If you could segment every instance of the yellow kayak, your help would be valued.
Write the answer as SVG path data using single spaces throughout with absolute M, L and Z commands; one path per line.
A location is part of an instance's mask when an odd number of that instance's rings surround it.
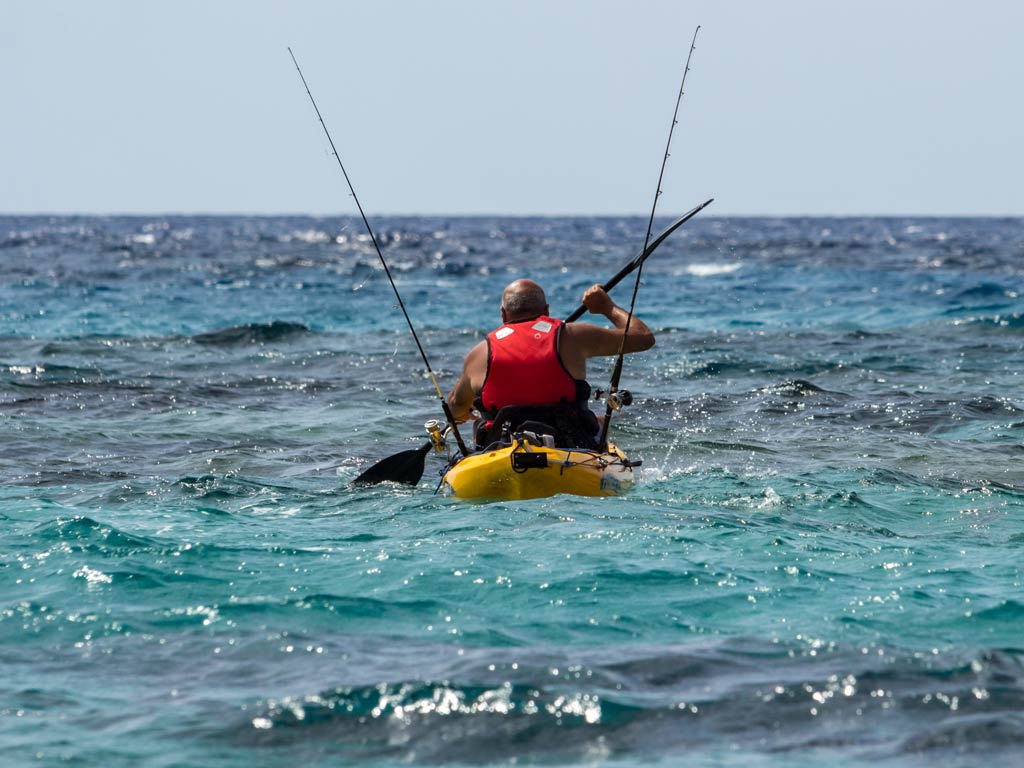
M 634 468 L 641 462 L 630 462 L 622 452 L 609 443 L 607 452 L 579 449 L 556 448 L 533 443 L 524 438 L 516 437 L 512 444 L 466 456 L 448 469 L 442 480 L 441 490 L 462 499 L 515 500 L 547 497 L 563 493 L 593 497 L 622 495 L 634 483 Z

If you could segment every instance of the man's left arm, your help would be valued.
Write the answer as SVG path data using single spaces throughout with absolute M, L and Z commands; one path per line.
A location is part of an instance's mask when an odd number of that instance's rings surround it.
M 623 351 L 629 353 L 647 350 L 654 346 L 655 342 L 654 334 L 642 320 L 635 315 L 630 318 L 629 312 L 615 304 L 600 285 L 595 285 L 584 293 L 583 301 L 590 313 L 604 316 L 615 326 L 614 330 L 583 324 L 573 329 L 587 357 L 615 355 L 622 346 L 622 334 L 618 332 L 624 330 L 628 321 L 629 329 Z

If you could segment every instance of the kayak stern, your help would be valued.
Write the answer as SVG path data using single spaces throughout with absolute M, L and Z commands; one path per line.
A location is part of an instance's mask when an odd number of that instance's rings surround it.
M 610 443 L 606 452 L 581 449 L 565 449 L 533 444 L 526 439 L 517 437 L 510 445 L 469 455 L 448 469 L 443 478 L 441 486 L 443 491 L 461 499 L 518 500 L 547 497 L 563 493 L 592 497 L 617 496 L 625 493 L 634 481 L 634 468 L 638 463 L 630 462 L 621 451 Z

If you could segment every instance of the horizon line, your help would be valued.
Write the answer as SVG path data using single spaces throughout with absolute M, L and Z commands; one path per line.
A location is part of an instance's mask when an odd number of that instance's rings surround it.
M 140 217 L 237 217 L 260 218 L 284 217 L 335 218 L 359 218 L 358 211 L 339 212 L 283 211 L 166 211 L 0 211 L 0 217 L 116 217 L 123 218 Z M 827 218 L 831 219 L 852 218 L 1024 218 L 1024 213 L 967 213 L 963 212 L 927 213 L 809 213 L 805 212 L 769 213 L 734 213 L 707 213 L 700 218 L 728 219 L 733 218 Z M 594 213 L 572 212 L 538 213 L 458 212 L 373 212 L 372 217 L 401 218 L 505 218 L 509 219 L 544 218 L 618 218 L 649 217 L 649 212 Z M 671 218 L 675 213 L 660 213 L 655 216 Z

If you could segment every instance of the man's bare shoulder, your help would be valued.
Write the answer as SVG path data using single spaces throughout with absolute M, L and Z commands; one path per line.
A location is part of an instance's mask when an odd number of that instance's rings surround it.
M 482 356 L 486 357 L 488 345 L 487 340 L 485 339 L 473 346 L 465 357 L 467 361 L 478 358 Z
M 486 375 L 488 364 L 488 348 L 486 339 L 474 346 L 466 355 L 463 368 L 463 377 L 472 390 L 479 391 Z

